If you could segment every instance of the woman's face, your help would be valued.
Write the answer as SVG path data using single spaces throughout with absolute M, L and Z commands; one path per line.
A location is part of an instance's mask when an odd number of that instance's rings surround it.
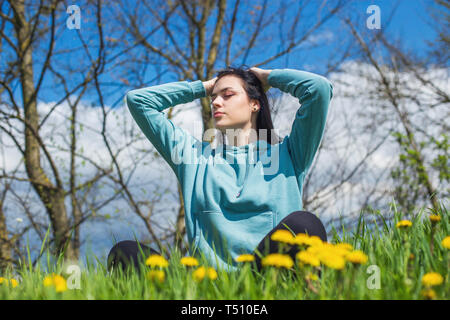
M 243 80 L 237 76 L 231 75 L 227 75 L 216 81 L 211 96 L 211 103 L 214 122 L 217 129 L 222 130 L 230 128 L 234 129 L 241 128 L 252 128 L 252 114 L 255 120 L 259 108 L 259 104 L 257 100 L 250 101 L 243 87 Z M 213 115 L 217 112 L 221 112 L 221 115 Z M 257 111 L 253 111 L 255 107 Z

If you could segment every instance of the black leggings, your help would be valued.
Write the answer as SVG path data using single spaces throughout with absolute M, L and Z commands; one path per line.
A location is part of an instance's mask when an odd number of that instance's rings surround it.
M 316 235 L 323 241 L 327 241 L 327 236 L 325 228 L 320 219 L 310 212 L 304 211 L 295 211 L 290 214 L 280 221 L 281 222 L 263 238 L 253 253 L 255 257 L 256 267 L 259 272 L 261 269 L 261 260 L 256 251 L 260 253 L 264 256 L 270 253 L 277 253 L 279 249 L 279 243 L 270 239 L 271 235 L 277 230 L 283 229 L 286 230 L 291 229 L 295 234 L 302 233 L 306 233 L 311 236 Z M 140 246 L 145 257 L 151 254 L 159 254 L 157 251 L 140 243 L 130 240 L 127 240 L 119 242 L 113 246 L 108 255 L 107 262 L 108 270 L 119 267 L 124 270 L 133 265 L 138 271 L 139 260 L 144 261 L 138 245 Z M 298 251 L 297 246 L 292 246 L 287 253 L 295 260 L 295 256 Z M 288 225 L 287 229 L 284 225 Z

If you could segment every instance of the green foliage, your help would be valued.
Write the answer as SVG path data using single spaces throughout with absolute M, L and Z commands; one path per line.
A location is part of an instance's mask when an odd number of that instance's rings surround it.
M 411 143 L 415 138 L 413 135 L 407 136 L 399 132 L 394 132 L 393 135 L 400 147 L 399 162 L 398 167 L 392 170 L 391 175 L 395 186 L 393 191 L 393 195 L 397 201 L 399 208 L 407 212 L 414 211 L 418 207 L 428 203 L 431 196 L 427 188 L 427 184 L 431 176 L 437 175 L 439 178 L 439 183 L 449 182 L 449 152 L 448 135 L 442 134 L 440 140 L 430 136 L 429 141 L 423 141 L 418 144 L 417 149 L 412 148 Z M 449 196 L 448 190 L 443 189 L 442 194 L 434 195 L 443 199 Z M 425 155 L 435 154 L 434 159 L 430 159 L 426 164 Z M 433 186 L 438 189 L 440 186 Z
M 47 264 L 45 268 L 39 263 L 34 266 L 24 264 L 16 270 L 7 270 L 1 277 L 18 280 L 18 286 L 0 284 L 0 299 L 179 299 L 319 299 L 425 299 L 423 292 L 425 287 L 421 280 L 424 274 L 431 272 L 439 273 L 444 279 L 442 284 L 432 287 L 438 299 L 448 300 L 450 291 L 449 278 L 450 250 L 442 246 L 442 240 L 450 234 L 450 224 L 448 210 L 444 207 L 432 214 L 440 214 L 440 222 L 432 223 L 429 218 L 429 212 L 420 209 L 419 213 L 406 215 L 393 204 L 393 220 L 384 219 L 379 211 L 360 212 L 355 230 L 343 230 L 342 226 L 338 228 L 332 227 L 331 243 L 350 243 L 354 249 L 363 251 L 368 257 L 368 262 L 362 265 L 347 263 L 343 270 L 333 270 L 322 265 L 318 268 L 302 266 L 297 262 L 291 270 L 264 267 L 260 272 L 253 271 L 250 263 L 244 263 L 238 271 L 230 272 L 219 270 L 217 279 L 211 280 L 207 278 L 199 282 L 192 277 L 196 267 L 186 267 L 180 263 L 181 253 L 176 249 L 170 250 L 169 267 L 159 269 L 165 271 L 165 278 L 163 282 L 148 279 L 146 272 L 151 269 L 142 263 L 143 272 L 115 270 L 109 273 L 103 262 L 96 257 L 96 267 L 87 257 L 86 266 L 82 268 L 80 276 L 80 288 L 58 292 L 54 286 L 44 286 L 44 278 L 52 273 L 63 275 L 69 284 L 70 275 L 60 257 L 52 264 L 47 249 Z M 411 227 L 397 229 L 396 224 L 403 219 L 409 219 L 412 223 Z M 207 260 L 199 254 L 199 265 L 208 266 Z M 306 280 L 308 274 L 319 274 L 320 270 L 320 277 L 316 280 L 312 279 Z

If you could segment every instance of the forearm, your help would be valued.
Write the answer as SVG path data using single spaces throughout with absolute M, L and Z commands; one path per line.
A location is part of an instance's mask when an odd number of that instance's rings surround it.
M 301 105 L 295 115 L 288 141 L 289 148 L 292 160 L 298 176 L 305 175 L 309 168 L 319 147 L 324 132 L 327 116 L 329 104 L 332 97 L 333 86 L 325 77 L 309 72 L 291 69 L 275 69 L 269 75 L 268 80 L 270 85 L 277 88 L 298 98 Z
M 206 96 L 205 88 L 200 80 L 191 82 L 185 81 L 173 82 L 129 91 L 126 96 L 126 101 L 129 107 L 135 109 L 141 109 L 152 108 L 161 111 L 169 107 L 190 102 L 198 98 Z
M 293 69 L 273 69 L 268 76 L 268 82 L 270 86 L 277 88 L 298 98 L 300 103 L 304 104 L 309 97 L 314 96 L 322 98 L 329 101 L 332 97 L 332 91 L 333 87 L 330 81 L 324 77 L 310 72 Z

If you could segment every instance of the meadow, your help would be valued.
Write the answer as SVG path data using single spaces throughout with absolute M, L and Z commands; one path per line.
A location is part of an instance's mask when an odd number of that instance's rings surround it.
M 162 256 L 147 256 L 141 267 L 143 272 L 124 272 L 119 269 L 112 272 L 107 271 L 104 262 L 98 260 L 96 265 L 90 260 L 82 270 L 68 269 L 60 256 L 54 264 L 47 251 L 47 266 L 43 267 L 42 262 L 33 266 L 27 261 L 23 261 L 20 267 L 0 273 L 0 299 L 45 299 L 120 300 L 124 299 L 151 300 L 185 299 L 244 300 L 365 299 L 424 299 L 445 300 L 449 298 L 450 233 L 448 210 L 444 207 L 438 212 L 433 212 L 429 209 L 406 215 L 397 211 L 394 206 L 393 218 L 387 221 L 379 214 L 366 215 L 361 212 L 355 230 L 337 229 L 333 227 L 331 238 L 327 244 L 317 238 L 302 234 L 296 235 L 288 231 L 274 234 L 274 240 L 281 244 L 279 253 L 263 257 L 263 266 L 260 272 L 254 270 L 251 256 L 243 255 L 238 258 L 240 267 L 238 271 L 228 272 L 211 268 L 203 257 L 182 257 L 175 248 L 168 259 Z M 293 245 L 300 249 L 294 260 L 284 253 Z

